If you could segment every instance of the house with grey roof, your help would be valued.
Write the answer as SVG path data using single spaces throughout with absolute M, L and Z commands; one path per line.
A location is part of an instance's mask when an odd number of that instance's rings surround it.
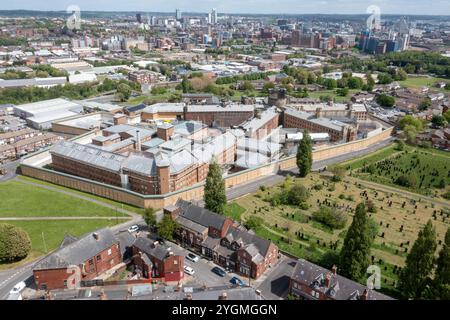
M 170 251 L 168 247 L 164 246 L 157 241 L 154 241 L 148 238 L 138 237 L 133 244 L 131 248 L 132 252 L 132 263 L 135 272 L 145 278 L 163 278 L 167 281 L 180 281 L 184 276 L 184 256 L 175 255 Z
M 32 268 L 35 282 L 38 289 L 46 290 L 70 288 L 78 287 L 80 281 L 90 280 L 94 279 L 123 261 L 120 246 L 120 242 L 109 228 L 104 228 L 87 234 L 80 238 L 76 238 L 67 234 L 58 249 L 36 262 Z
M 292 296 L 302 300 L 392 300 L 392 298 L 377 291 L 371 288 L 356 282 L 342 276 L 337 273 L 337 267 L 334 265 L 331 271 L 307 261 L 299 258 L 290 277 L 289 292 Z

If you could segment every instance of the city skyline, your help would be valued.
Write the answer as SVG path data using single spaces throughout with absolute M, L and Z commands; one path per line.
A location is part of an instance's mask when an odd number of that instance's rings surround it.
M 26 0 L 18 0 L 12 3 L 6 3 L 2 5 L 2 10 L 19 10 L 62 11 L 70 5 L 78 5 L 82 11 L 134 11 L 157 12 L 175 12 L 175 9 L 179 9 L 183 12 L 208 12 L 215 7 L 219 13 L 244 13 L 265 14 L 365 14 L 368 7 L 372 5 L 380 6 L 381 14 L 435 15 L 450 15 L 450 7 L 447 1 L 441 0 L 433 1 L 433 7 L 427 2 L 414 0 L 410 1 L 404 0 L 361 0 L 357 1 L 345 0 L 336 0 L 332 1 L 322 0 L 317 0 L 304 3 L 291 0 L 282 0 L 276 1 L 276 11 L 274 8 L 275 0 L 250 0 L 243 3 L 237 0 L 224 1 L 216 0 L 201 0 L 193 2 L 187 2 L 183 0 L 175 0 L 169 1 L 155 0 L 150 6 L 146 1 L 138 0 L 132 0 L 125 3 L 114 0 L 110 1 L 100 0 L 94 3 L 84 0 L 73 1 L 69 0 L 32 1 Z

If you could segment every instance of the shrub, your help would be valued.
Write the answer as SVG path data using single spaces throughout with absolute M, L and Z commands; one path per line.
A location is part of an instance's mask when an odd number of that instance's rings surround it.
M 31 249 L 31 241 L 27 232 L 22 229 L 10 224 L 1 223 L 0 226 L 0 262 L 11 262 L 20 260 L 26 257 L 29 253 Z
M 289 204 L 294 205 L 299 205 L 307 201 L 310 195 L 309 191 L 302 185 L 298 184 L 296 184 L 289 190 L 287 199 Z
M 305 202 L 304 202 L 300 204 L 299 207 L 299 208 L 303 210 L 307 210 L 309 209 L 309 205 Z
M 244 226 L 248 229 L 255 230 L 261 227 L 263 223 L 262 217 L 252 216 L 245 221 Z
M 347 220 L 346 214 L 341 211 L 334 208 L 322 207 L 319 210 L 313 213 L 313 219 L 327 226 L 332 229 L 340 229 L 344 228 Z
M 377 211 L 377 209 L 373 201 L 372 200 L 368 200 L 366 203 L 367 209 L 368 212 L 372 213 L 376 213 Z
M 399 176 L 395 181 L 396 184 L 405 187 L 412 188 L 416 188 L 418 183 L 418 179 L 416 175 L 414 174 L 407 175 L 409 176 L 403 175 Z

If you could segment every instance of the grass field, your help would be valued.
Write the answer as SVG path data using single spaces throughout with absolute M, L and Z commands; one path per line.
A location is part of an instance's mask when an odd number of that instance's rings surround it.
M 359 92 L 361 90 L 357 90 L 351 89 L 353 90 L 349 90 L 349 94 L 345 97 L 339 96 L 336 94 L 336 90 L 322 90 L 313 92 L 309 92 L 309 98 L 314 99 L 318 99 L 322 96 L 329 96 L 335 99 L 337 103 L 342 102 L 346 102 L 351 100 L 351 96 Z
M 347 229 L 352 220 L 353 211 L 357 204 L 363 200 L 361 193 L 366 191 L 369 199 L 373 201 L 377 209 L 377 213 L 369 213 L 370 217 L 379 228 L 372 249 L 373 262 L 382 268 L 382 287 L 389 290 L 393 289 L 398 277 L 394 272 L 394 267 L 403 267 L 406 256 L 416 238 L 419 231 L 424 225 L 428 219 L 432 219 L 436 228 L 439 241 L 443 239 L 450 220 L 450 201 L 448 206 L 418 200 L 403 194 L 379 191 L 366 187 L 356 178 L 346 177 L 343 182 L 333 184 L 327 176 L 321 176 L 317 173 L 313 173 L 307 178 L 295 178 L 293 183 L 299 183 L 310 189 L 311 195 L 307 202 L 310 208 L 304 211 L 295 206 L 285 205 L 272 206 L 268 199 L 274 194 L 282 190 L 282 184 L 240 198 L 233 202 L 246 210 L 241 215 L 243 221 L 254 215 L 263 218 L 264 226 L 255 231 L 258 235 L 273 241 L 284 251 L 322 265 L 326 256 L 336 256 L 340 249 Z M 312 215 L 326 199 L 331 206 L 335 206 L 345 213 L 348 217 L 347 223 L 344 229 L 332 230 L 312 219 Z M 322 185 L 321 189 L 312 186 Z M 388 149 L 387 154 L 393 150 Z
M 345 168 L 352 170 L 352 175 L 366 180 L 406 189 L 406 190 L 426 195 L 433 196 L 443 193 L 450 184 L 450 153 L 432 149 L 415 148 L 407 146 L 404 151 L 399 151 L 395 150 L 395 145 L 381 150 L 377 153 L 355 161 L 342 164 Z M 410 179 L 406 185 L 398 181 L 399 177 L 403 177 Z
M 66 233 L 77 237 L 104 227 L 115 225 L 124 221 L 120 219 L 102 220 L 94 220 L 75 220 L 53 221 L 48 220 L 44 221 L 1 221 L 0 223 L 9 223 L 24 229 L 29 234 L 32 244 L 32 251 L 29 256 L 34 258 L 49 252 L 57 248 L 63 239 L 63 238 Z M 6 264 L 0 264 L 0 269 L 9 265 Z
M 80 216 L 87 217 L 89 216 L 116 217 L 116 210 L 104 207 L 88 201 L 76 198 L 57 192 L 35 187 L 18 181 L 10 181 L 0 184 L 0 217 L 28 217 L 51 216 Z M 119 217 L 123 215 L 119 212 Z
M 436 87 L 435 88 L 436 83 L 442 81 L 447 82 L 450 80 L 448 79 L 432 77 L 408 77 L 408 79 L 404 81 L 399 81 L 399 84 L 406 87 L 418 88 L 426 86 L 427 87 L 433 88 L 433 90 L 441 91 L 445 91 L 445 89 L 440 89 Z
M 143 214 L 144 209 L 130 205 L 118 202 L 105 198 L 104 198 L 91 194 L 61 186 L 44 181 L 25 176 L 17 176 L 18 180 L 28 181 L 31 182 L 43 185 L 44 186 L 48 186 L 69 192 L 80 195 L 90 198 L 112 205 L 116 206 L 118 208 L 122 208 L 126 210 L 134 212 L 139 214 Z M 115 216 L 115 209 L 114 214 Z

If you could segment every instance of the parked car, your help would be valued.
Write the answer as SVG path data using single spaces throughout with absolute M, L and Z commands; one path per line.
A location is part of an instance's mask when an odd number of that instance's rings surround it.
M 242 286 L 240 287 L 244 286 L 244 282 L 240 279 L 239 278 L 234 276 L 234 278 L 233 276 L 230 280 L 230 284 L 231 282 L 232 284 Z
M 131 226 L 128 230 L 128 232 L 133 233 L 133 232 L 137 232 L 139 230 L 139 226 L 138 225 L 135 225 Z
M 184 272 L 189 275 L 194 275 L 195 272 L 193 268 L 188 266 L 184 266 Z
M 189 253 L 186 255 L 186 259 L 187 259 L 195 263 L 195 262 L 199 261 L 199 257 L 191 253 Z
M 12 289 L 10 292 L 10 295 L 16 295 L 20 293 L 24 290 L 26 286 L 25 282 L 22 281 L 22 282 L 17 283 Z
M 226 273 L 224 270 L 218 267 L 213 267 L 215 268 L 211 269 L 211 271 L 221 277 L 225 277 Z

